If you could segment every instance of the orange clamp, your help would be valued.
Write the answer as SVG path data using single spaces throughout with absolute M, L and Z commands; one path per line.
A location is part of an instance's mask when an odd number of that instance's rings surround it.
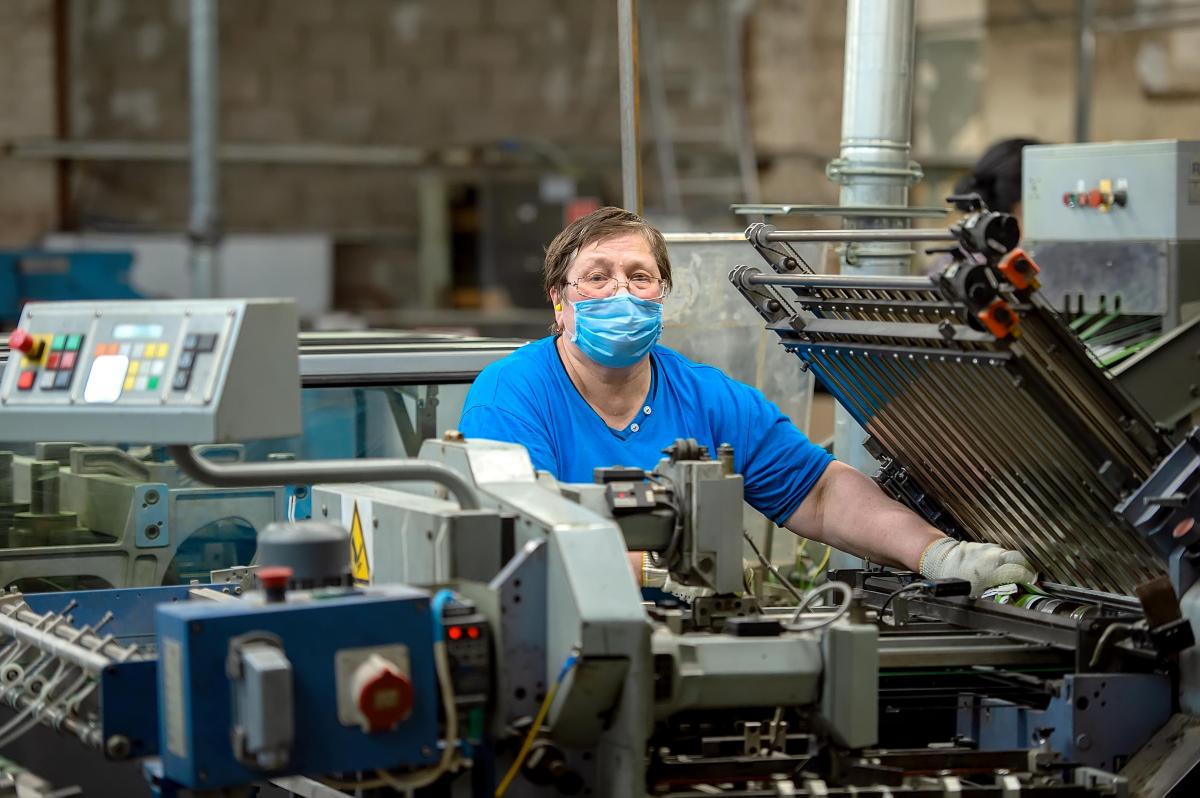
M 1002 298 L 996 298 L 983 310 L 976 314 L 980 320 L 991 333 L 998 339 L 1003 339 L 1009 336 L 1017 337 L 1020 333 L 1018 326 L 1018 316 Z
M 999 263 L 998 269 L 1007 282 L 1019 290 L 1031 289 L 1036 290 L 1041 286 L 1036 276 L 1040 273 L 1040 268 L 1022 249 L 1018 248 L 1009 252 Z

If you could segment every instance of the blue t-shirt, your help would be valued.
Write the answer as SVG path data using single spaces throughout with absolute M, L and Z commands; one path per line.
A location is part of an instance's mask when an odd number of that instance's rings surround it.
M 731 379 L 715 367 L 695 363 L 659 344 L 651 352 L 653 380 L 642 410 L 625 429 L 611 429 L 583 398 L 569 378 L 552 336 L 530 343 L 483 370 L 468 393 L 459 429 L 465 436 L 518 443 L 528 450 L 534 466 L 565 482 L 592 482 L 594 468 L 621 465 L 651 470 L 663 457 L 662 450 L 679 438 L 694 438 L 714 455 L 721 442 L 734 446 L 735 469 L 744 476 L 745 500 L 777 524 L 785 523 L 817 481 L 833 457 L 809 441 L 783 413 L 757 390 Z

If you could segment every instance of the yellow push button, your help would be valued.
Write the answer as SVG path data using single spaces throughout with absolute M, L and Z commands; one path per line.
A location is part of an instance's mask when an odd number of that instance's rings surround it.
M 139 371 L 140 365 L 140 361 L 134 360 L 129 363 L 128 371 L 128 375 L 132 377 L 137 375 Z
M 124 382 L 123 390 L 127 392 L 133 390 L 135 383 L 135 378 L 132 376 L 127 376 Z

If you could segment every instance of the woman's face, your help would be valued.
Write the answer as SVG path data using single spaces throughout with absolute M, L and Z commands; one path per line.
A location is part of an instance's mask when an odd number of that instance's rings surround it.
M 648 243 L 643 235 L 637 232 L 631 232 L 594 242 L 581 249 L 575 256 L 567 274 L 567 285 L 561 291 L 555 290 L 551 292 L 556 321 L 569 340 L 573 337 L 575 321 L 573 303 L 597 297 L 595 291 L 585 293 L 571 283 L 599 282 L 598 274 L 617 279 L 616 294 L 628 291 L 638 297 L 638 290 L 625 284 L 642 278 L 643 285 L 652 284 L 644 279 L 661 280 L 661 273 Z M 660 298 L 660 289 L 648 292 L 645 298 Z

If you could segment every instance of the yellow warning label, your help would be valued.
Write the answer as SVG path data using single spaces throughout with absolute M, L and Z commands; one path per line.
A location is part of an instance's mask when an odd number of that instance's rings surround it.
M 354 503 L 350 535 L 352 576 L 356 581 L 365 584 L 370 582 L 370 569 L 366 544 L 358 504 Z

